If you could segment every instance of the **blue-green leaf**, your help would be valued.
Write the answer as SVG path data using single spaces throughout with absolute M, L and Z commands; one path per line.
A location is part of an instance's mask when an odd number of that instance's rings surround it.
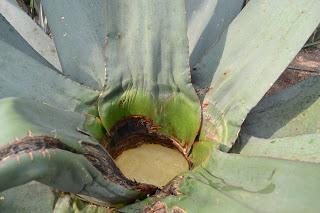
M 105 89 L 99 103 L 99 114 L 108 132 L 118 122 L 130 116 L 139 116 L 151 120 L 160 133 L 175 139 L 188 151 L 196 136 L 200 125 L 200 107 L 198 99 L 191 82 L 188 61 L 188 55 L 187 26 L 184 0 L 164 0 L 160 1 L 154 0 L 142 0 L 137 2 L 109 0 L 107 12 L 108 45 L 106 49 L 107 63 L 107 80 Z
M 272 96 L 264 98 L 252 111 L 248 116 L 243 126 L 239 141 L 240 147 L 236 147 L 233 151 L 240 151 L 243 155 L 266 156 L 307 161 L 315 162 L 319 162 L 320 144 L 320 122 L 319 118 L 320 110 L 320 76 L 314 76 L 292 87 L 282 91 Z
M 59 71 L 61 71 L 61 67 L 53 40 L 47 35 L 44 32 L 25 12 L 21 9 L 16 0 L 2 0 L 0 3 L 0 11 L 1 15 L 5 17 L 8 21 L 21 36 L 27 41 L 30 46 L 51 64 Z M 32 50 L 28 50 L 29 53 L 33 52 Z M 1 30 L 5 31 L 1 26 Z
M 90 137 L 81 133 L 86 117 L 74 112 L 58 110 L 47 105 L 21 99 L 11 98 L 0 100 L 0 127 L 5 130 L 0 132 L 0 191 L 2 191 L 35 180 L 63 191 L 86 195 L 100 200 L 104 202 L 116 204 L 131 201 L 143 195 L 148 192 L 139 189 L 139 184 L 130 181 L 124 177 L 116 166 L 111 157 L 97 141 Z
M 162 202 L 170 213 L 175 208 L 183 209 L 186 212 L 201 212 L 206 213 L 215 212 L 263 212 L 278 213 L 288 212 L 292 213 L 309 212 L 318 212 L 320 205 L 318 199 L 320 187 L 319 181 L 320 175 L 320 165 L 318 164 L 269 158 L 265 157 L 251 157 L 234 154 L 223 153 L 218 151 L 213 153 L 211 160 L 207 165 L 197 168 L 184 176 L 177 184 L 171 185 L 170 190 L 163 192 L 165 196 L 158 195 L 140 203 L 134 204 L 123 209 L 123 212 L 138 212 L 147 206 L 152 206 L 158 201 Z M 173 195 L 167 194 L 165 193 L 173 193 Z
M 44 102 L 62 109 L 70 110 L 74 110 L 78 107 L 86 102 L 97 100 L 98 93 L 79 84 L 67 78 L 58 72 L 43 58 L 28 45 L 23 39 L 0 14 L 0 50 L 0 98 L 9 97 L 21 97 Z
M 56 195 L 51 188 L 43 184 L 36 182 L 32 182 L 16 187 L 10 189 L 2 192 L 0 192 L 0 206 L 1 212 L 6 213 L 52 213 L 56 199 Z
M 104 86 L 106 75 L 105 65 L 106 61 L 104 52 L 107 47 L 106 18 L 107 1 L 101 0 L 90 1 L 82 0 L 55 1 L 49 0 L 43 0 L 42 2 L 57 49 L 63 72 L 72 79 L 94 89 L 100 90 Z
M 193 67 L 197 64 L 210 47 L 215 45 L 215 44 L 219 39 L 224 31 L 240 11 L 243 5 L 244 1 L 242 0 L 233 0 L 229 1 L 219 0 L 188 0 L 186 4 L 187 8 L 188 28 L 189 47 L 190 61 L 190 66 Z
M 223 145 L 221 149 L 228 150 L 235 141 L 240 130 L 241 125 L 250 110 L 254 107 L 280 75 L 285 68 L 304 44 L 308 37 L 318 25 L 320 20 L 320 2 L 316 0 L 306 2 L 285 0 L 281 1 L 274 0 L 270 1 L 250 1 L 221 37 L 215 48 L 211 49 L 199 64 L 198 68 L 203 80 L 201 87 L 207 84 L 209 90 L 203 102 L 203 124 L 201 136 L 202 140 L 216 141 Z M 213 75 L 213 80 L 209 77 Z

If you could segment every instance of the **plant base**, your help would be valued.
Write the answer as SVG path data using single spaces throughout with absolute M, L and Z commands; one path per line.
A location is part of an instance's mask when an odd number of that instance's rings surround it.
M 136 180 L 137 182 L 151 184 L 156 186 L 161 187 L 168 183 L 172 179 L 176 176 L 188 170 L 189 168 L 189 164 L 185 157 L 178 150 L 169 148 L 158 144 L 143 144 L 135 148 L 129 149 L 124 151 L 115 159 L 115 163 L 126 177 L 133 180 Z

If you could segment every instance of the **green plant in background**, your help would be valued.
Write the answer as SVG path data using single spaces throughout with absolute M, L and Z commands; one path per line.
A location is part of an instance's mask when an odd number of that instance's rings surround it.
M 319 209 L 320 175 L 319 157 L 320 127 L 320 76 L 315 76 L 270 97 L 262 98 L 267 91 L 305 43 L 320 21 L 320 0 L 292 1 L 287 0 L 251 1 L 241 10 L 243 1 L 203 0 L 199 1 L 191 0 L 145 0 L 129 1 L 109 0 L 87 1 L 78 0 L 58 1 L 43 0 L 43 5 L 59 56 L 58 62 L 52 42 L 35 28 L 31 36 L 23 23 L 28 23 L 11 0 L 0 2 L 0 118 L 0 212 L 106 212 L 110 211 L 133 212 L 315 212 Z M 165 185 L 153 182 L 147 177 L 140 183 L 138 178 L 140 170 L 132 177 L 126 176 L 127 169 L 118 168 L 119 163 L 114 161 L 132 150 L 144 151 L 141 147 L 153 144 L 154 153 L 160 153 L 159 146 L 166 150 L 159 163 L 159 168 L 151 171 L 159 177 L 166 176 L 166 171 L 174 172 L 176 177 Z M 174 168 L 175 159 L 166 161 L 178 153 L 186 166 L 181 173 Z M 149 162 L 139 160 L 137 165 L 142 167 Z

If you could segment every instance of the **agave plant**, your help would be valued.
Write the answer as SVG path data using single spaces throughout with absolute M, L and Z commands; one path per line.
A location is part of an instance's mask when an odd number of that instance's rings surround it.
M 252 0 L 242 9 L 243 1 L 203 0 L 138 0 L 134 1 L 114 0 L 81 1 L 77 0 L 60 1 L 42 0 L 43 8 L 53 35 L 54 45 L 51 40 L 27 19 L 12 0 L 1 0 L 0 5 L 0 118 L 0 212 L 9 212 L 216 212 L 318 212 L 319 206 L 320 184 L 319 147 L 320 137 L 320 76 L 314 76 L 294 86 L 268 97 L 264 95 L 304 44 L 320 21 L 320 1 L 279 0 Z

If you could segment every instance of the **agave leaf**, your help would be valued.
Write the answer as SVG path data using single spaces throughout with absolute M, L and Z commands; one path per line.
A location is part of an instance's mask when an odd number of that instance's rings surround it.
M 25 100 L 12 98 L 0 100 L 0 126 L 6 130 L 1 132 L 0 137 L 0 191 L 1 191 L 35 180 L 54 187 L 62 191 L 71 192 L 77 194 L 81 194 L 93 197 L 105 202 L 117 203 L 126 202 L 145 194 L 138 188 L 137 184 L 126 179 L 117 168 L 109 154 L 92 138 L 82 134 L 78 130 L 82 128 L 86 118 L 75 112 L 64 111 L 58 110 L 47 105 Z
M 320 157 L 319 155 L 320 151 L 320 143 L 319 145 L 320 137 L 320 133 L 316 134 L 305 134 L 296 136 L 279 138 L 270 139 L 266 139 L 252 136 L 251 135 L 241 134 L 241 148 L 237 147 L 233 149 L 233 152 L 239 152 L 244 155 L 253 156 L 262 156 L 278 158 L 311 162 L 320 163 Z
M 200 167 L 186 175 L 179 185 L 174 188 L 178 194 L 176 196 L 172 195 L 161 199 L 157 198 L 151 199 L 147 202 L 144 202 L 127 207 L 124 212 L 134 212 L 146 204 L 152 204 L 157 201 L 165 203 L 169 213 L 174 208 L 180 208 L 188 212 L 211 212 L 214 210 L 224 212 L 317 212 L 320 207 L 318 196 L 320 188 L 319 182 L 320 174 L 320 164 L 292 161 L 262 157 L 251 157 L 234 154 L 230 154 L 217 151 L 212 155 L 213 157 L 209 163 L 204 167 Z
M 52 190 L 51 188 L 45 185 L 41 184 L 37 182 L 30 182 L 30 183 L 15 187 L 0 193 L 0 197 L 3 197 L 0 201 L 0 206 L 1 212 L 8 213 L 31 213 L 29 212 L 38 213 L 52 213 L 52 212 L 56 198 L 56 194 Z
M 59 57 L 62 67 L 64 73 L 72 79 L 81 83 L 94 89 L 102 89 L 106 76 L 105 64 L 106 60 L 104 53 L 106 46 L 105 40 L 106 38 L 106 17 L 105 13 L 106 9 L 106 1 L 101 0 L 93 1 L 77 0 L 59 1 L 43 0 L 42 3 L 57 48 Z
M 276 138 L 289 137 L 305 134 L 310 134 L 319 133 L 320 127 L 320 122 L 318 118 L 320 111 L 320 76 L 314 76 L 276 94 L 262 99 L 258 105 L 251 111 L 243 125 L 243 132 L 249 135 L 267 139 L 268 138 L 272 139 Z
M 114 212 L 109 208 L 101 206 L 97 206 L 90 203 L 85 202 L 73 196 L 67 194 L 60 197 L 59 198 L 56 203 L 53 213 L 75 213 L 73 212 L 82 213 L 110 213 Z
M 200 63 L 198 67 L 202 77 L 197 80 L 199 87 L 205 87 L 211 85 L 207 94 L 203 102 L 203 125 L 201 133 L 201 140 L 217 141 L 222 144 L 221 149 L 228 150 L 234 142 L 240 129 L 240 127 L 247 114 L 259 101 L 300 49 L 318 24 L 320 20 L 320 2 L 316 0 L 307 2 L 286 0 L 280 1 L 275 0 L 273 1 L 250 1 L 228 28 L 214 48 L 210 50 Z M 212 71 L 215 74 L 211 83 L 210 78 Z M 223 51 L 219 51 L 222 47 Z M 200 86 L 201 79 L 203 81 Z
M 19 34 L 2 14 L 0 14 L 0 25 L 1 29 L 0 34 L 1 42 L 5 43 L 20 51 L 26 55 L 33 58 L 35 60 L 39 63 L 40 63 L 52 69 L 57 72 L 57 70 L 44 58 L 29 45 L 23 37 Z M 0 53 L 3 55 L 4 53 L 5 52 Z
M 0 203 L 1 212 L 10 213 L 31 213 L 29 212 L 38 213 L 75 213 L 73 212 L 82 213 L 106 213 L 113 212 L 108 208 L 94 205 L 94 204 L 83 201 L 76 197 L 69 194 L 58 193 L 53 191 L 53 189 L 45 185 L 38 182 L 32 181 L 32 182 L 19 186 L 10 189 L 0 193 L 1 198 Z
M 319 162 L 320 142 L 320 123 L 319 119 L 320 109 L 320 76 L 314 76 L 288 89 L 282 91 L 272 96 L 264 98 L 252 111 L 248 116 L 244 124 L 240 137 L 241 153 L 247 155 L 264 156 L 268 156 Z
M 108 59 L 107 68 L 108 76 L 105 90 L 99 102 L 99 111 L 104 125 L 108 131 L 120 120 L 133 115 L 144 116 L 152 120 L 161 133 L 178 140 L 188 151 L 196 135 L 200 124 L 200 108 L 197 96 L 191 84 L 188 60 L 187 38 L 186 34 L 187 26 L 185 18 L 185 4 L 184 0 L 173 1 L 169 0 L 157 1 L 144 0 L 135 2 L 109 0 L 107 4 L 108 46 L 106 50 L 106 55 Z
M 0 11 L 1 15 L 5 17 L 8 21 L 21 36 L 27 41 L 29 45 L 58 70 L 61 71 L 61 67 L 53 40 L 49 38 L 37 24 L 20 8 L 16 0 L 2 0 L 0 3 Z M 30 54 L 34 51 L 28 50 L 26 51 Z M 3 26 L 1 26 L 1 30 L 4 30 Z
M 162 210 L 162 212 L 186 212 L 190 213 L 194 212 L 205 213 L 217 212 L 240 213 L 247 213 L 254 212 L 247 206 L 242 204 L 235 199 L 223 193 L 218 189 L 216 189 L 207 184 L 192 177 L 187 177 L 179 187 L 179 193 L 183 193 L 185 195 L 168 195 L 168 197 L 160 199 L 147 199 L 141 202 L 126 206 L 119 211 L 126 213 L 139 213 L 144 211 L 156 212 L 156 210 Z
M 69 79 L 55 71 L 44 59 L 29 46 L 4 18 L 0 16 L 0 50 L 0 79 L 1 83 L 0 88 L 0 98 L 9 97 L 20 97 L 27 98 L 47 103 L 66 110 L 73 110 L 87 102 L 97 100 L 98 93 L 79 84 Z
M 192 67 L 198 63 L 209 47 L 214 45 L 218 40 L 223 32 L 240 11 L 243 5 L 244 1 L 242 0 L 222 1 L 224 0 L 188 0 L 187 3 L 188 32 L 187 33 L 189 39 L 189 43 L 190 65 Z

